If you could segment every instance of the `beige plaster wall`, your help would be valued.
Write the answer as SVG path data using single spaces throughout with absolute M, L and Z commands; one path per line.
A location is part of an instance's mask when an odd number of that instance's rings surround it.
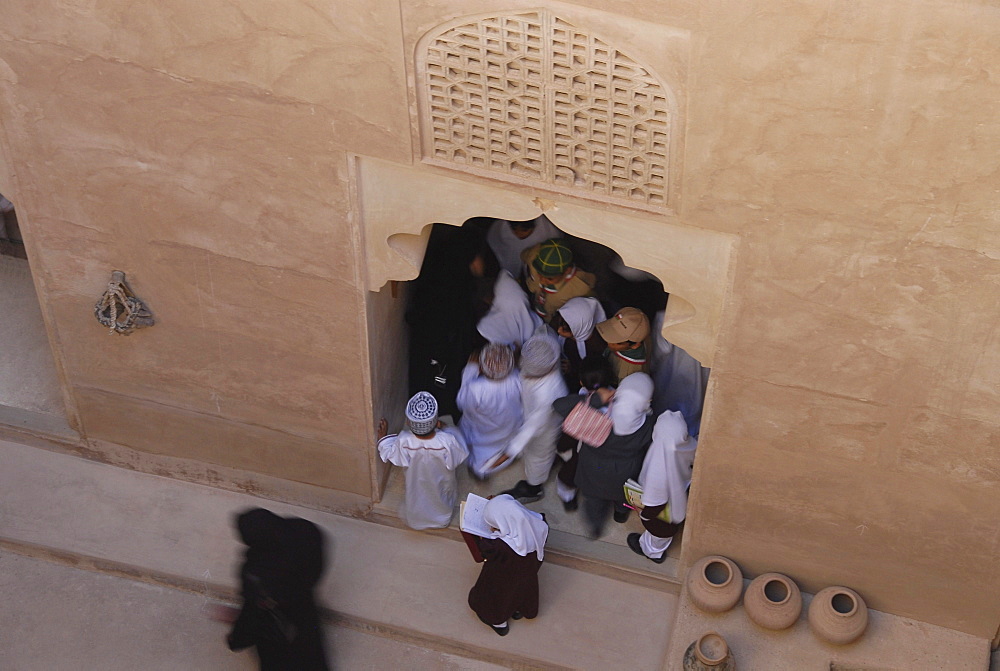
M 994 316 L 1000 271 L 997 227 L 1000 94 L 1000 10 L 988 2 L 727 0 L 707 3 L 636 0 L 614 6 L 628 20 L 602 12 L 608 4 L 589 1 L 545 5 L 633 50 L 635 58 L 660 68 L 685 100 L 678 185 L 668 223 L 736 237 L 738 259 L 718 315 L 711 388 L 684 546 L 686 560 L 715 551 L 734 557 L 750 573 L 785 570 L 811 590 L 836 582 L 855 587 L 874 607 L 989 637 L 1000 623 L 1000 577 L 994 567 L 998 533 L 998 330 Z M 459 15 L 534 6 L 527 2 L 316 3 L 312 2 L 9 2 L 0 29 L 0 187 L 17 202 L 50 333 L 80 428 L 88 436 L 171 457 L 191 458 L 364 495 L 378 479 L 370 450 L 373 396 L 380 411 L 399 403 L 392 367 L 381 360 L 402 332 L 398 304 L 387 289 L 368 295 L 364 211 L 355 195 L 353 153 L 408 167 L 420 157 L 412 51 L 424 32 Z M 93 321 L 92 306 L 113 268 L 123 269 L 159 324 L 127 338 L 110 337 Z M 583 216 L 578 233 L 597 236 L 601 223 Z
M 997 230 L 1000 87 L 1000 10 L 982 3 L 758 3 L 706 3 L 697 33 L 697 93 L 690 96 L 685 220 L 741 233 L 742 243 L 731 308 L 713 375 L 714 390 L 696 471 L 695 496 L 685 540 L 686 559 L 717 551 L 733 555 L 749 572 L 787 571 L 811 590 L 838 583 L 856 587 L 873 606 L 992 638 L 1000 621 L 996 557 L 1000 434 L 995 410 L 998 398 L 996 298 L 1000 279 Z
M 15 199 L 67 388 L 79 412 L 77 426 L 89 440 L 116 442 L 165 456 L 191 458 L 364 495 L 372 491 L 369 452 L 371 413 L 367 393 L 367 345 L 365 299 L 349 217 L 348 151 L 363 149 L 394 160 L 410 160 L 405 97 L 386 99 L 371 81 L 402 91 L 402 70 L 392 32 L 399 11 L 391 6 L 246 3 L 77 2 L 6 2 L 0 36 L 0 105 L 5 155 L 4 193 Z M 91 311 L 113 269 L 121 269 L 155 314 L 157 326 L 126 337 L 112 337 L 95 322 Z
M 618 10 L 632 19 L 662 23 L 666 36 L 691 31 L 688 59 L 628 35 L 640 22 L 622 20 L 615 31 L 603 13 L 546 3 L 576 23 L 611 36 L 643 63 L 688 62 L 684 76 L 672 80 L 686 95 L 683 184 L 671 222 L 739 235 L 739 261 L 730 286 L 729 306 L 714 353 L 713 381 L 685 546 L 686 561 L 711 552 L 730 554 L 752 573 L 786 570 L 811 591 L 836 582 L 858 588 L 875 607 L 992 638 L 1000 621 L 999 577 L 992 568 L 995 549 L 997 420 L 988 413 L 998 400 L 997 323 L 990 316 L 997 292 L 997 168 L 1000 53 L 994 40 L 999 12 L 984 3 L 848 3 L 816 2 L 632 3 Z M 404 34 L 408 59 L 423 34 L 447 18 L 497 9 L 494 4 L 438 0 L 405 7 Z M 621 236 L 611 215 L 604 222 L 589 216 L 575 232 L 602 241 Z M 398 263 L 420 246 L 399 235 L 391 244 Z M 510 1 L 503 9 L 534 6 Z

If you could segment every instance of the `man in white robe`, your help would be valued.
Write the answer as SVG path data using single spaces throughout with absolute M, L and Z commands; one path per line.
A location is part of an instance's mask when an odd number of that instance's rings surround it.
M 383 461 L 405 468 L 405 498 L 403 514 L 405 520 L 412 529 L 443 528 L 449 525 L 457 499 L 457 481 L 455 470 L 469 456 L 462 433 L 453 427 L 445 427 L 438 421 L 436 399 L 427 392 L 419 392 L 408 401 L 406 412 L 408 428 L 398 434 L 386 435 L 387 426 L 384 419 L 380 421 L 378 451 Z
M 521 402 L 524 421 L 504 451 L 511 458 L 522 456 L 526 479 L 518 482 L 515 487 L 504 492 L 524 503 L 539 500 L 544 494 L 543 485 L 547 479 L 556 455 L 556 444 L 559 437 L 562 418 L 556 414 L 552 407 L 554 401 L 567 395 L 568 391 L 559 368 L 560 350 L 558 341 L 545 330 L 527 340 L 522 349 L 520 364 Z
M 508 271 L 516 280 L 520 279 L 525 268 L 521 257 L 522 251 L 549 239 L 563 237 L 563 233 L 548 220 L 543 214 L 532 220 L 517 223 L 496 218 L 487 233 L 487 243 L 495 255 L 501 268 Z
M 659 416 L 653 431 L 652 442 L 646 454 L 638 481 L 642 489 L 642 510 L 639 517 L 646 528 L 643 534 L 633 533 L 628 535 L 627 542 L 632 550 L 660 564 L 665 558 L 665 553 L 686 514 L 688 491 L 698 440 L 689 436 L 686 422 L 682 414 L 676 411 L 666 411 Z M 661 520 L 656 517 L 666 508 L 668 520 Z
M 503 452 L 512 435 L 522 423 L 520 382 L 513 366 L 514 362 L 513 353 L 509 346 L 492 343 L 485 346 L 476 361 L 470 362 L 463 371 L 461 385 L 457 397 L 457 404 L 462 413 L 459 426 L 470 448 L 469 468 L 476 478 L 485 479 L 494 472 L 510 464 L 508 460 L 499 466 L 493 463 Z

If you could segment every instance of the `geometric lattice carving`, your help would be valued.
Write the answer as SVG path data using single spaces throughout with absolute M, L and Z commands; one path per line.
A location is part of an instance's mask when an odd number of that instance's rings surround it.
M 516 14 L 478 18 L 427 36 L 418 55 L 418 69 L 424 79 L 421 103 L 425 158 L 433 162 L 502 174 L 520 181 L 544 182 L 562 190 L 572 188 L 648 206 L 665 207 L 667 203 L 674 98 L 668 88 L 648 70 L 618 50 L 544 10 Z

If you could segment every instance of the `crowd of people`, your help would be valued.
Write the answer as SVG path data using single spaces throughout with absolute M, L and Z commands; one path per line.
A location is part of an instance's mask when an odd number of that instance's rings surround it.
M 628 267 L 608 248 L 565 235 L 543 216 L 531 221 L 489 220 L 485 228 L 435 225 L 419 278 L 414 283 L 406 315 L 410 328 L 410 397 L 405 408 L 405 427 L 391 435 L 386 418 L 379 421 L 377 451 L 383 460 L 405 469 L 404 521 L 414 530 L 448 527 L 459 499 L 456 470 L 464 465 L 476 480 L 485 481 L 504 468 L 520 463 L 525 477 L 487 500 L 481 516 L 491 533 L 473 540 L 482 569 L 468 596 L 468 604 L 479 619 L 501 637 L 509 634 L 511 620 L 535 618 L 539 611 L 538 577 L 549 529 L 544 515 L 525 506 L 545 496 L 545 486 L 555 470 L 555 492 L 567 513 L 581 509 L 590 537 L 601 537 L 609 517 L 622 524 L 636 508 L 645 531 L 626 536 L 630 550 L 660 564 L 685 518 L 708 369 L 658 335 L 667 296 L 656 278 Z M 262 670 L 323 670 L 328 668 L 314 591 L 324 569 L 324 537 L 315 523 L 257 508 L 238 513 L 234 526 L 247 549 L 240 570 L 242 606 L 219 614 L 233 625 L 226 640 L 232 651 L 254 647 Z M 572 438 L 567 419 L 582 407 L 607 425 L 599 437 Z M 635 480 L 641 489 L 641 505 L 628 505 L 624 487 Z
M 627 535 L 627 545 L 633 551 L 659 564 L 684 520 L 708 370 L 659 334 L 667 296 L 658 280 L 646 272 L 626 267 L 618 255 L 604 246 L 564 234 L 543 215 L 531 221 L 474 220 L 461 227 L 434 224 L 420 275 L 412 285 L 407 312 L 410 335 L 410 398 L 405 411 L 405 428 L 390 436 L 386 419 L 379 422 L 377 450 L 382 460 L 405 468 L 404 519 L 414 530 L 447 527 L 458 500 L 457 469 L 463 465 L 481 482 L 519 462 L 525 477 L 491 499 L 488 506 L 498 538 L 479 541 L 488 560 L 468 602 L 480 619 L 505 636 L 509 621 L 537 613 L 537 574 L 548 529 L 543 517 L 524 506 L 540 499 L 554 470 L 556 494 L 567 512 L 581 509 L 589 536 L 601 537 L 609 517 L 623 524 L 635 508 L 646 531 Z M 610 428 L 603 438 L 573 439 L 562 428 L 581 403 Z M 628 505 L 624 484 L 637 481 L 643 493 L 641 506 Z

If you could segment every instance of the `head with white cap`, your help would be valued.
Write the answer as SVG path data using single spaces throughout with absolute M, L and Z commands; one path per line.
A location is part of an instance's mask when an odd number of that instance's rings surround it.
M 409 399 L 406 408 L 406 416 L 408 425 L 413 434 L 420 436 L 432 433 L 437 424 L 438 416 L 438 404 L 433 395 L 425 391 L 420 391 Z

